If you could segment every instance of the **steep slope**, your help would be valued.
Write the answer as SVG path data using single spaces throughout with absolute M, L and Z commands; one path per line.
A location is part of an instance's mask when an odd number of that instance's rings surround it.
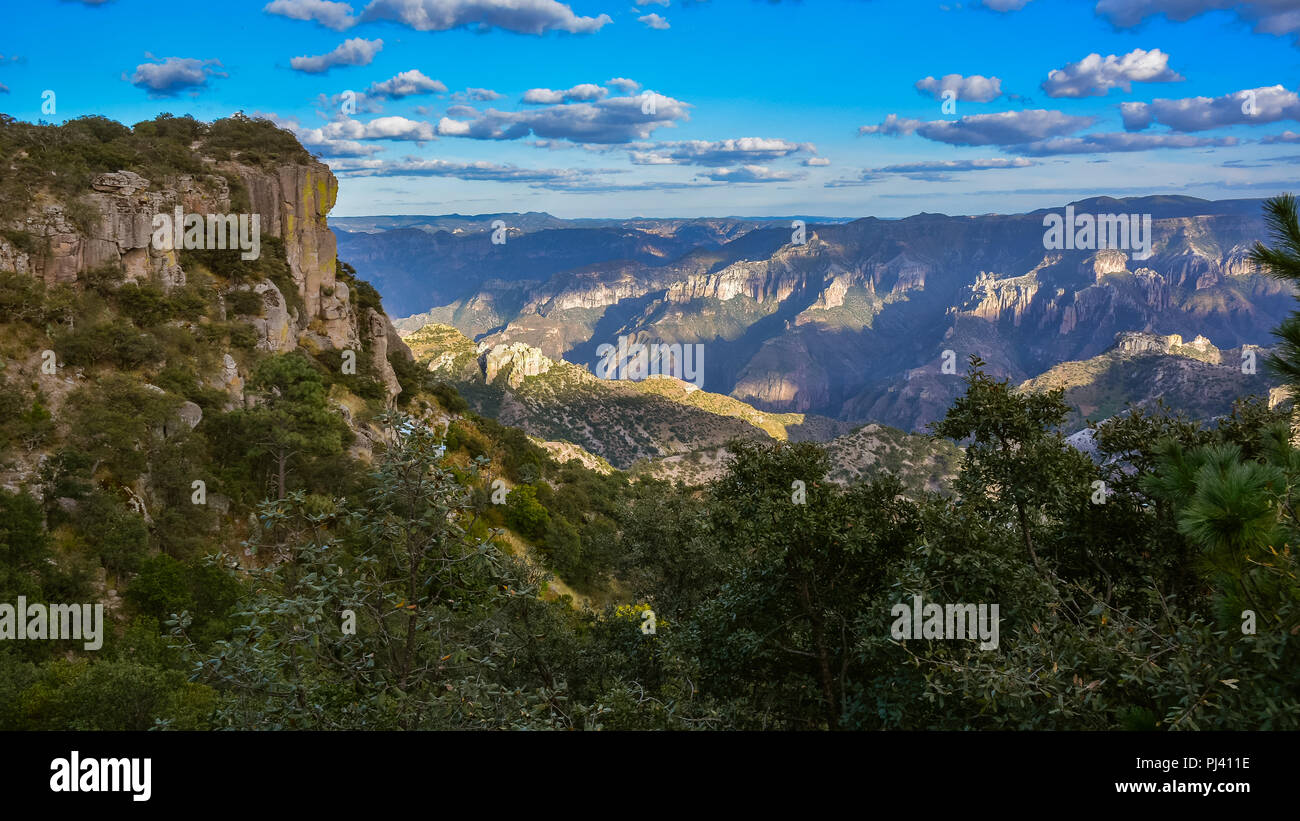
M 180 499 L 179 478 L 154 465 L 172 458 L 210 491 L 217 517 L 236 524 L 261 493 L 248 469 L 251 450 L 264 454 L 271 444 L 241 441 L 236 418 L 276 397 L 287 400 L 304 374 L 318 384 L 324 417 L 288 416 L 280 423 L 285 435 L 313 420 L 323 426 L 320 440 L 293 447 L 281 442 L 280 484 L 305 450 L 339 447 L 352 457 L 368 458 L 374 431 L 368 420 L 404 392 L 397 370 L 408 371 L 411 355 L 381 307 L 378 294 L 337 259 L 335 241 L 326 221 L 339 185 L 327 166 L 312 159 L 288 132 L 239 116 L 209 124 L 165 116 L 129 128 L 102 118 L 82 118 L 57 127 L 0 122 L 0 154 L 6 158 L 0 181 L 0 375 L 15 401 L 49 415 L 44 435 L 0 459 L 0 487 L 48 496 L 51 460 L 90 455 L 80 470 L 91 486 L 126 498 L 147 522 Z M 264 369 L 268 360 L 298 350 L 304 358 L 280 371 Z M 181 213 L 180 241 L 154 221 Z M 122 403 L 122 419 L 102 417 L 103 402 Z M 143 454 L 132 461 L 121 454 L 126 447 Z M 231 235 L 217 232 L 231 218 Z
M 1073 410 L 1065 424 L 1068 430 L 1081 428 L 1089 421 L 1100 421 L 1115 415 L 1130 403 L 1138 407 L 1148 407 L 1159 399 L 1172 409 L 1183 411 L 1193 418 L 1209 419 L 1228 414 L 1235 399 L 1253 395 L 1274 397 L 1271 404 L 1277 403 L 1277 380 L 1265 370 L 1264 360 L 1269 350 L 1250 346 L 1220 350 L 1202 336 L 1186 341 L 1180 336 L 1130 332 L 1119 334 L 1112 349 L 1084 361 L 1061 363 L 1039 376 L 1024 382 L 1019 389 L 1025 391 L 1065 390 L 1064 397 Z
M 0 238 L 0 268 L 39 278 L 48 286 L 84 284 L 88 272 L 120 269 L 123 283 L 158 283 L 166 293 L 184 286 L 196 271 L 226 279 L 228 288 L 222 295 L 221 313 L 246 317 L 258 331 L 257 349 L 275 353 L 289 351 L 303 344 L 319 349 L 370 351 L 372 367 L 392 399 L 401 390 L 388 357 L 389 350 L 409 358 L 409 353 L 375 300 L 366 300 L 338 263 L 334 236 L 325 219 L 337 196 L 338 182 L 327 166 L 301 153 L 252 165 L 242 158 L 215 159 L 216 148 L 199 143 L 193 146 L 207 174 L 163 174 L 152 180 L 126 168 L 92 175 L 88 190 L 68 194 L 41 189 L 20 200 L 10 192 L 4 203 L 5 223 Z M 265 259 L 246 266 L 239 249 L 199 251 L 154 247 L 152 222 L 156 215 L 172 215 L 178 207 L 186 215 L 258 214 Z M 226 350 L 221 377 L 236 402 L 243 398 L 235 387 L 249 374 Z M 27 157 L 21 152 L 11 161 L 10 170 L 17 177 Z M 261 304 L 231 297 L 240 290 L 257 294 Z M 275 261 L 286 263 L 288 277 L 275 281 Z M 253 276 L 263 262 L 268 276 Z
M 546 441 L 547 449 L 563 458 L 575 457 L 599 470 L 601 459 L 636 476 L 651 476 L 699 484 L 718 476 L 726 466 L 725 443 L 733 438 L 825 441 L 833 461 L 832 479 L 843 483 L 884 470 L 894 472 L 915 490 L 943 490 L 955 470 L 958 450 L 950 444 L 876 425 L 853 430 L 843 423 L 807 414 L 763 412 L 731 397 L 711 393 L 671 377 L 651 377 L 640 381 L 599 379 L 582 367 L 549 359 L 540 350 L 520 343 L 490 348 L 474 342 L 449 325 L 429 325 L 404 337 L 419 363 L 452 384 L 479 411 Z

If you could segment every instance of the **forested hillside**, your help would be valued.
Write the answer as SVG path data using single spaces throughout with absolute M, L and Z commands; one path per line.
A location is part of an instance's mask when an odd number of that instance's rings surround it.
M 239 117 L 208 123 L 164 116 L 129 127 L 97 117 L 48 126 L 0 123 L 0 602 L 102 602 L 108 617 L 101 649 L 73 641 L 0 641 L 0 729 L 1300 729 L 1300 620 L 1295 491 L 1300 472 L 1288 405 L 1243 399 L 1230 415 L 1204 425 L 1155 408 L 1137 409 L 1094 428 L 1094 457 L 1068 445 L 1063 391 L 1020 391 L 971 357 L 962 392 L 931 432 L 961 464 L 947 493 L 905 485 L 891 469 L 840 470 L 820 443 L 734 439 L 718 476 L 695 488 L 558 458 L 522 431 L 477 413 L 399 340 L 364 274 L 337 260 L 326 220 L 338 182 L 271 123 Z M 258 212 L 264 230 L 257 260 L 231 250 L 158 250 L 150 240 L 150 217 L 180 207 L 192 213 Z M 895 609 L 920 601 L 998 605 L 993 634 L 950 641 L 930 628 L 898 639 Z M 1276 273 L 1300 278 L 1294 201 L 1272 203 L 1279 253 L 1256 252 Z M 1300 320 L 1288 320 L 1278 352 L 1299 382 Z

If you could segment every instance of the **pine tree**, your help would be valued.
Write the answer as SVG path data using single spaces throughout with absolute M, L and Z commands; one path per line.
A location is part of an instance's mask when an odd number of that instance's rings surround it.
M 1265 218 L 1273 238 L 1274 247 L 1270 248 L 1257 241 L 1250 256 L 1251 260 L 1276 278 L 1300 285 L 1300 219 L 1297 215 L 1296 197 L 1290 193 L 1267 200 L 1265 204 Z M 1279 340 L 1278 349 L 1267 361 L 1274 371 L 1284 379 L 1293 396 L 1300 395 L 1300 312 L 1293 312 L 1273 332 Z

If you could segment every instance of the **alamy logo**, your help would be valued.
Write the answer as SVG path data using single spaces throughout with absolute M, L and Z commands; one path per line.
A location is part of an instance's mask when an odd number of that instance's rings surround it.
M 130 792 L 134 801 L 148 801 L 151 796 L 151 759 L 124 758 L 80 759 L 79 751 L 73 750 L 68 758 L 56 758 L 51 763 L 50 791 L 55 792 Z
M 702 388 L 703 376 L 703 344 L 659 343 L 644 344 L 630 336 L 619 336 L 618 346 L 608 343 L 601 344 L 597 349 L 597 354 L 601 359 L 595 375 L 604 379 L 639 380 L 654 375 L 667 375 L 694 384 L 696 388 Z
M 0 640 L 52 640 L 69 639 L 82 640 L 84 650 L 99 650 L 102 646 L 103 604 L 55 604 L 27 603 L 25 596 L 17 596 L 17 606 L 0 602 Z
M 177 249 L 192 250 L 213 250 L 238 249 L 242 251 L 241 259 L 254 260 L 260 257 L 260 214 L 185 214 L 181 206 L 177 206 L 173 214 L 159 213 L 153 217 L 151 245 L 154 249 L 162 251 Z
M 980 639 L 980 650 L 996 650 L 999 644 L 999 604 L 954 604 L 942 605 L 933 603 L 922 605 L 921 595 L 915 595 L 911 606 L 901 603 L 891 607 L 891 613 L 896 619 L 891 628 L 891 637 L 897 640 L 910 639 Z
M 1134 259 L 1144 260 L 1150 257 L 1152 252 L 1152 214 L 1076 214 L 1073 206 L 1066 206 L 1064 216 L 1052 212 L 1044 216 L 1043 225 L 1048 229 L 1044 234 L 1044 248 L 1048 250 L 1092 250 L 1109 249 L 1138 251 L 1132 255 Z

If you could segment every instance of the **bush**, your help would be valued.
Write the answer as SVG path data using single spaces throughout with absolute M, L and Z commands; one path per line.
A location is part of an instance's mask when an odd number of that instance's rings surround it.
M 522 485 L 515 488 L 507 495 L 505 516 L 507 524 L 514 530 L 524 536 L 535 541 L 543 538 L 546 534 L 550 519 L 550 515 L 537 499 L 535 489 L 528 485 Z
M 208 128 L 205 147 L 216 155 L 237 159 L 252 164 L 304 163 L 311 161 L 311 156 L 301 145 L 292 133 L 263 118 L 250 118 L 240 112 L 228 118 L 214 121 Z
M 469 411 L 469 406 L 467 402 L 453 386 L 445 382 L 436 382 L 429 388 L 429 392 L 435 396 L 443 409 L 452 414 L 463 414 Z
M 177 560 L 165 555 L 157 555 L 146 560 L 141 564 L 139 572 L 131 581 L 125 597 L 138 613 L 165 621 L 175 614 L 194 610 L 196 602 L 187 580 L 184 566 Z
M 264 305 L 261 295 L 252 290 L 233 290 L 226 293 L 224 296 L 229 316 L 262 316 L 264 312 Z
M 124 370 L 130 370 L 162 360 L 164 353 L 162 347 L 154 337 L 139 332 L 135 327 L 120 318 L 108 321 L 66 329 L 55 337 L 54 348 L 65 363 L 74 365 L 89 366 L 104 363 L 111 363 Z
M 115 297 L 120 310 L 139 327 L 146 328 L 168 321 L 172 315 L 172 307 L 165 293 L 157 285 L 149 284 L 128 283 L 117 290 Z
M 148 553 L 148 529 L 143 519 L 137 514 L 131 511 L 120 501 L 103 491 L 98 490 L 91 493 L 81 503 L 75 515 L 75 523 L 86 540 L 96 548 L 100 562 L 111 573 L 118 574 L 135 571 Z

